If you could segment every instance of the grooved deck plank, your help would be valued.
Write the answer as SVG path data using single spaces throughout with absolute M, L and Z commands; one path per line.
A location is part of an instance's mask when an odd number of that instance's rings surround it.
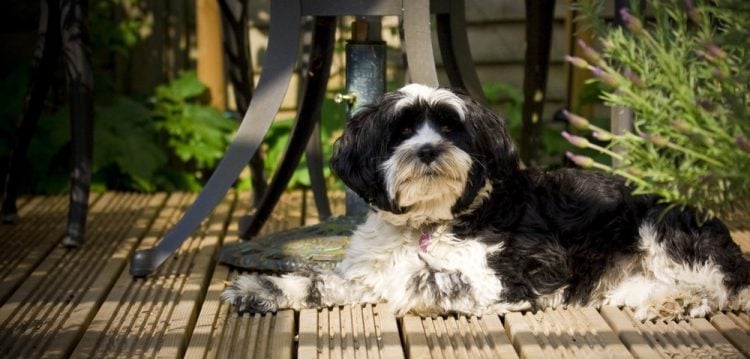
M 165 331 L 163 343 L 156 357 L 172 358 L 182 356 L 187 346 L 187 340 L 192 332 L 200 307 L 198 303 L 203 296 L 212 276 L 215 264 L 214 258 L 227 232 L 227 226 L 233 219 L 229 202 L 225 208 L 217 208 L 220 218 L 209 226 L 195 256 L 190 264 L 189 274 L 187 274 L 180 293 L 179 300 L 174 306 L 169 319 L 164 327 Z M 156 349 L 152 344 L 152 349 Z
M 723 314 L 718 314 L 711 317 L 710 322 L 719 332 L 741 352 L 746 356 L 750 357 L 750 319 L 746 313 L 741 313 L 738 315 L 731 312 Z
M 19 223 L 0 226 L 5 229 L 12 229 L 12 232 L 2 234 L 4 250 L 0 256 L 0 304 L 5 302 L 21 284 L 37 267 L 59 243 L 64 236 L 67 223 L 67 210 L 68 202 L 66 196 L 56 196 L 36 199 L 19 211 Z M 89 204 L 92 208 L 99 197 L 96 193 L 90 196 Z
M 110 305 L 101 307 L 97 322 L 108 330 L 91 332 L 91 338 L 84 338 L 83 342 L 97 344 L 88 344 L 88 349 L 77 353 L 80 357 L 102 355 L 128 357 L 135 356 L 178 357 L 184 351 L 191 333 L 200 297 L 205 289 L 204 284 L 212 269 L 212 257 L 224 232 L 224 227 L 228 220 L 234 196 L 229 195 L 217 207 L 210 216 L 155 273 L 144 279 L 133 280 L 128 272 L 122 272 L 114 289 L 108 299 Z M 194 199 L 194 195 L 170 197 L 165 210 L 138 248 L 148 248 L 154 244 Z M 128 295 L 134 291 L 136 295 Z
M 428 358 L 432 357 L 427 337 L 421 318 L 415 316 L 407 315 L 402 318 L 402 338 L 405 348 L 408 358 Z
M 107 193 L 94 203 L 89 213 L 89 223 L 85 242 L 79 249 L 71 250 L 58 245 L 53 249 L 17 290 L 0 310 L 0 321 L 6 334 L 2 340 L 3 355 L 30 357 L 65 356 L 69 354 L 96 309 L 99 292 L 93 286 L 107 285 L 106 281 L 97 280 L 98 274 L 107 269 L 110 264 L 108 259 L 115 253 L 119 242 L 128 232 L 137 220 L 141 207 L 148 198 L 141 195 Z M 94 294 L 89 294 L 93 288 Z
M 283 311 L 263 316 L 257 315 L 232 318 L 233 308 L 220 300 L 220 296 L 228 281 L 239 274 L 223 265 L 216 265 L 212 276 L 185 356 L 190 358 L 241 357 L 241 350 L 225 350 L 228 345 L 249 346 L 248 351 L 257 357 L 267 357 L 272 354 L 291 358 L 294 338 L 293 328 L 295 328 L 293 311 Z M 301 196 L 299 192 L 283 195 L 260 234 L 268 233 L 299 226 L 303 215 L 307 215 L 300 208 Z M 226 244 L 238 241 L 238 231 L 237 224 L 240 218 L 248 212 L 249 199 L 241 194 L 225 237 Z M 235 332 L 247 332 L 248 336 L 239 342 Z
M 225 282 L 229 279 L 230 271 L 228 267 L 223 265 L 217 265 L 214 269 L 191 337 L 185 354 L 185 358 L 193 358 L 216 357 L 222 337 L 222 333 L 227 322 L 227 305 L 221 301 L 221 294 L 225 287 Z M 247 191 L 240 191 L 226 234 L 222 243 L 227 244 L 236 242 L 238 238 L 238 223 L 240 219 L 249 209 L 250 198 Z
M 297 358 L 404 358 L 400 343 L 397 322 L 387 305 L 383 304 L 365 304 L 363 305 L 350 305 L 337 307 L 316 309 L 304 309 L 300 311 L 299 322 L 299 342 L 297 350 Z
M 318 337 L 318 314 L 316 309 L 304 309 L 300 311 L 299 318 L 299 333 L 298 354 L 297 352 L 299 358 L 314 358 L 318 356 L 317 344 L 318 342 L 317 335 Z
M 590 357 L 631 358 L 632 356 L 607 323 L 593 308 L 585 307 L 570 307 L 566 309 L 556 308 L 547 308 L 543 311 L 520 313 L 509 313 L 505 315 L 505 327 L 517 352 L 523 357 L 537 358 Z
M 636 358 L 673 357 L 705 357 L 740 358 L 744 356 L 733 346 L 707 321 L 702 318 L 693 318 L 689 322 L 685 321 L 676 322 L 652 321 L 641 322 L 634 319 L 632 312 L 629 308 L 619 309 L 615 307 L 606 306 L 601 309 L 602 315 Z
M 144 207 L 124 238 L 117 246 L 113 254 L 107 259 L 106 264 L 99 272 L 95 281 L 89 288 L 74 315 L 69 318 L 66 326 L 73 327 L 86 325 L 86 330 L 90 330 L 90 322 L 103 301 L 108 294 L 117 278 L 124 270 L 133 252 L 138 241 L 149 227 L 156 213 L 162 206 L 167 197 L 163 193 L 152 196 L 144 203 Z M 53 346 L 47 350 L 54 352 L 56 347 L 69 352 L 83 333 L 78 333 L 74 336 L 72 331 L 68 331 L 68 335 L 60 336 L 56 339 Z
M 481 318 L 481 326 L 486 339 L 489 341 L 489 345 L 493 348 L 497 357 L 508 358 L 514 358 L 518 357 L 498 316 L 493 316 L 485 316 Z
M 63 196 L 46 197 L 42 196 L 35 196 L 33 197 L 24 197 L 24 200 L 19 199 L 17 202 L 17 217 L 15 222 L 5 223 L 6 222 L 0 223 L 0 236 L 7 238 L 6 236 L 16 232 L 23 227 L 24 224 L 28 222 L 26 219 L 30 212 L 40 212 L 44 210 L 46 206 L 44 207 L 40 207 L 41 204 L 53 200 L 64 200 Z
M 269 333 L 271 338 L 270 347 L 268 351 L 270 358 L 292 358 L 292 348 L 295 334 L 294 331 L 294 311 L 287 310 L 277 312 L 272 332 Z
M 124 342 L 123 337 L 129 333 L 132 326 L 136 325 L 135 321 L 136 315 L 130 315 L 134 304 L 143 299 L 147 293 L 144 287 L 145 280 L 132 278 L 127 270 L 123 270 L 118 276 L 113 286 L 91 322 L 88 329 L 72 354 L 73 357 L 86 358 L 101 356 L 107 353 L 111 356 L 115 355 Z M 137 247 L 142 248 L 150 246 L 154 244 L 190 199 L 188 195 L 182 194 L 174 194 L 168 196 L 148 228 L 134 243 Z M 130 260 L 129 255 L 126 260 Z
M 379 340 L 380 349 L 383 358 L 400 358 L 404 356 L 404 353 L 400 341 L 397 321 L 390 307 L 387 303 L 381 303 L 373 307 L 375 318 L 376 329 L 379 334 L 380 342 Z

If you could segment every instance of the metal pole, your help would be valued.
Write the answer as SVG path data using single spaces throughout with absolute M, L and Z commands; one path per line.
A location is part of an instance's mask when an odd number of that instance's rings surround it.
M 352 25 L 352 37 L 346 45 L 346 95 L 339 97 L 347 100 L 347 115 L 349 119 L 362 106 L 373 102 L 385 92 L 386 86 L 386 44 L 381 39 L 380 34 L 381 24 L 379 16 L 358 18 Z M 368 210 L 367 204 L 355 193 L 347 188 L 346 193 L 346 211 L 348 216 L 363 216 Z

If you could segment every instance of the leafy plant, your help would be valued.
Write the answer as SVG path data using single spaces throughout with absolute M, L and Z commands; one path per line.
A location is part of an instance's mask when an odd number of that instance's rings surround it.
M 169 150 L 171 166 L 175 168 L 186 170 L 188 174 L 195 174 L 199 179 L 205 177 L 206 172 L 210 171 L 216 163 L 223 155 L 226 148 L 231 139 L 231 135 L 237 126 L 235 122 L 215 109 L 201 102 L 201 97 L 205 95 L 207 88 L 198 79 L 194 71 L 184 73 L 179 77 L 167 84 L 158 86 L 155 93 L 153 113 L 154 117 L 154 125 Z M 184 178 L 186 184 L 192 187 L 199 184 Z
M 100 99 L 96 105 L 96 112 L 94 144 L 94 183 L 106 188 L 115 189 L 135 189 L 141 191 L 151 192 L 161 188 L 157 186 L 159 174 L 167 163 L 167 157 L 163 148 L 159 144 L 149 109 L 141 103 L 124 96 L 114 96 Z
M 328 181 L 329 186 L 343 188 L 341 184 L 335 180 L 328 165 L 332 152 L 333 144 L 342 132 L 346 118 L 346 114 L 344 106 L 335 102 L 329 98 L 325 98 L 321 108 L 321 137 L 323 164 L 324 175 Z M 265 169 L 267 173 L 272 173 L 278 166 L 284 153 L 293 126 L 294 118 L 275 120 L 264 140 L 265 158 Z M 311 185 L 305 157 L 303 157 L 288 184 L 288 188 L 310 187 Z M 335 93 L 340 91 L 330 91 Z
M 697 208 L 704 219 L 716 216 L 730 217 L 737 212 L 750 210 L 750 139 L 750 50 L 747 45 L 750 40 L 750 4 L 741 0 L 728 0 L 699 2 L 670 0 L 650 3 L 648 10 L 655 20 L 646 23 L 627 11 L 621 12 L 627 29 L 606 27 L 596 15 L 601 3 L 582 2 L 582 8 L 601 36 L 602 53 L 581 42 L 586 58 L 567 58 L 573 65 L 591 70 L 597 80 L 608 87 L 601 97 L 608 105 L 625 107 L 632 110 L 634 118 L 634 132 L 624 134 L 613 134 L 574 114 L 567 115 L 572 125 L 585 131 L 592 131 L 595 137 L 609 142 L 609 146 L 598 146 L 582 137 L 566 134 L 567 139 L 579 147 L 593 149 L 619 161 L 621 165 L 614 168 L 584 156 L 568 154 L 569 158 L 581 166 L 597 168 L 624 176 L 635 188 L 637 193 L 654 193 L 679 206 L 691 206 Z

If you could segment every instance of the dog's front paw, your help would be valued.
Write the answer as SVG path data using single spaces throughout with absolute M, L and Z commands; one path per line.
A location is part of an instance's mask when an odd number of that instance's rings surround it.
M 239 313 L 264 313 L 277 311 L 283 295 L 278 287 L 266 276 L 262 276 L 255 274 L 249 275 L 242 275 L 223 291 L 222 297 L 225 301 L 235 306 Z

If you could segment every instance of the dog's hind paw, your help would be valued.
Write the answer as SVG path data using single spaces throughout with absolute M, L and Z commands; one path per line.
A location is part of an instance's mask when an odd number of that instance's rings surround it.
M 260 276 L 255 274 L 241 276 L 225 289 L 222 295 L 222 299 L 231 304 L 236 308 L 239 313 L 263 313 L 274 312 L 279 309 L 279 303 L 283 295 L 281 291 L 275 283 L 266 276 Z

